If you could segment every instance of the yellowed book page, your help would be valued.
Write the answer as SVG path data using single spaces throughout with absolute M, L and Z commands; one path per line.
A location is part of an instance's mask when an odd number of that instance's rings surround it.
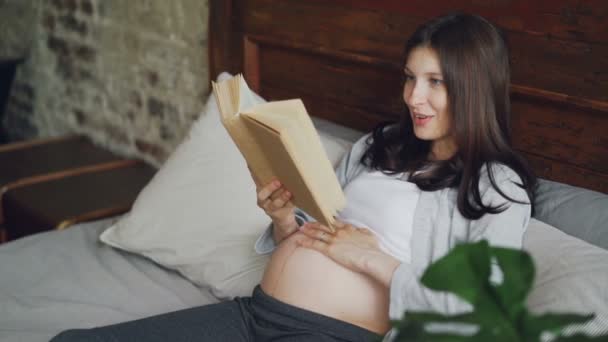
M 220 114 L 221 121 L 230 136 L 239 149 L 250 169 L 257 179 L 268 179 L 273 176 L 267 166 L 269 163 L 264 152 L 249 132 L 238 112 L 241 105 L 241 93 L 246 92 L 248 87 L 240 75 L 231 79 L 217 83 L 212 83 L 214 93 Z
M 295 100 L 277 101 L 258 105 L 250 109 L 256 117 L 277 130 L 289 133 L 284 136 L 293 139 L 294 152 L 298 157 L 298 164 L 307 169 L 303 173 L 314 194 L 322 194 L 319 198 L 322 207 L 331 210 L 335 213 L 345 205 L 345 199 L 341 188 L 335 176 L 332 165 L 326 155 L 314 126 L 300 99 Z
M 243 109 L 245 103 L 254 103 L 248 87 L 242 76 L 239 75 L 229 80 L 213 84 L 214 93 L 220 109 L 222 123 L 241 152 L 252 172 L 261 184 L 265 184 L 275 177 L 281 180 L 294 195 L 294 204 L 328 226 L 332 225 L 336 214 L 345 204 L 344 194 L 338 182 L 331 164 L 323 148 L 319 137 L 301 100 L 276 101 L 258 105 Z
M 328 215 L 327 210 L 322 210 L 320 202 L 316 200 L 310 188 L 304 179 L 303 168 L 297 164 L 297 159 L 290 150 L 293 150 L 293 146 L 287 141 L 283 132 L 280 133 L 251 117 L 243 114 L 242 118 L 249 131 L 266 155 L 268 162 L 268 172 L 278 179 L 294 194 L 293 201 L 296 206 L 302 209 L 321 222 L 327 225 L 333 224 L 333 215 Z
M 324 216 L 332 216 L 345 206 L 346 201 L 344 195 L 331 164 L 322 145 L 317 132 L 301 100 L 294 100 L 278 101 L 257 105 L 245 111 L 242 115 L 249 115 L 283 133 L 283 137 L 292 147 L 291 151 L 296 157 L 296 163 L 313 195 L 317 195 L 315 199 L 324 211 Z

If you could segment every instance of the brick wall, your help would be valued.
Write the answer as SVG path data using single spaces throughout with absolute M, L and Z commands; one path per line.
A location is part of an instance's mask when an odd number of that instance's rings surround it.
M 25 55 L 27 61 L 19 67 L 3 120 L 4 130 L 12 140 L 36 137 L 44 137 L 72 133 L 84 133 L 93 138 L 96 142 L 122 154 L 141 156 L 154 163 L 161 163 L 185 135 L 192 121 L 196 118 L 209 91 L 208 77 L 207 42 L 208 0 L 140 0 L 134 1 L 112 0 L 0 0 L 0 58 Z

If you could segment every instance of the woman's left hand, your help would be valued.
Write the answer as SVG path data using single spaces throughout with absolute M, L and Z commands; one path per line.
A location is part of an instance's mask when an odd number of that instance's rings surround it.
M 299 230 L 308 237 L 298 241 L 302 247 L 313 249 L 327 256 L 339 264 L 347 268 L 358 272 L 367 274 L 378 280 L 389 287 L 393 272 L 400 263 L 398 260 L 382 251 L 374 234 L 366 228 L 359 228 L 336 220 L 335 229 L 334 233 L 327 227 L 317 222 L 306 223 Z

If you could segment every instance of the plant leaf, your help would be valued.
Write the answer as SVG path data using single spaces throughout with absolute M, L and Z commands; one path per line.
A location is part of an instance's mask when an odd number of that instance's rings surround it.
M 420 341 L 422 336 L 425 334 L 424 326 L 422 323 L 410 321 L 404 317 L 399 320 L 395 320 L 391 321 L 393 327 L 397 329 L 397 334 L 394 341 Z
M 470 323 L 477 324 L 479 319 L 478 315 L 474 312 L 451 315 L 445 315 L 440 313 L 428 312 L 406 312 L 405 318 L 412 321 L 423 323 L 428 323 L 435 322 L 440 323 L 445 322 Z
M 555 342 L 576 342 L 585 341 L 604 342 L 608 342 L 608 335 L 595 336 L 593 337 L 582 334 L 574 334 L 576 335 L 566 336 L 560 336 L 554 340 L 552 341 Z
M 451 292 L 472 304 L 474 308 L 474 314 L 477 319 L 475 323 L 479 328 L 478 336 L 492 335 L 496 338 L 502 336 L 509 338 L 516 338 L 517 334 L 513 323 L 509 318 L 507 310 L 503 308 L 494 288 L 490 282 L 491 262 L 491 251 L 485 239 L 475 243 L 460 244 L 455 247 L 445 256 L 428 267 L 421 280 L 423 284 L 435 290 Z M 472 316 L 462 316 L 458 319 L 467 320 Z M 446 316 L 445 321 L 449 321 Z
M 518 341 L 517 335 L 513 335 L 511 331 L 505 333 L 505 331 L 500 329 L 496 329 L 496 327 L 488 327 L 481 328 L 478 333 L 471 337 L 471 341 L 481 341 L 485 342 L 489 341 L 496 342 L 511 342 Z
M 525 300 L 532 287 L 533 281 L 535 274 L 535 270 L 532 258 L 527 252 L 508 248 L 492 247 L 492 253 L 495 257 L 500 267 L 503 274 L 503 282 L 494 288 L 502 307 L 508 314 L 512 321 L 518 321 L 520 316 L 525 309 Z
M 391 322 L 398 330 L 398 341 L 490 341 L 494 342 L 511 341 L 539 341 L 541 334 L 546 331 L 559 335 L 567 325 L 587 322 L 594 315 L 562 314 L 531 315 L 525 307 L 525 300 L 532 286 L 535 271 L 533 261 L 530 255 L 524 251 L 498 247 L 489 248 L 487 240 L 474 243 L 459 244 L 446 255 L 436 261 L 427 268 L 420 282 L 432 290 L 450 292 L 473 305 L 474 312 L 452 315 L 427 312 L 406 312 L 402 320 Z M 446 332 L 441 324 L 448 323 L 474 325 L 478 330 L 472 335 Z M 608 335 L 593 337 L 578 334 L 571 336 L 561 336 L 555 341 L 601 341 L 608 342 Z M 491 265 L 492 256 L 496 260 L 503 273 L 503 282 L 497 285 L 490 283 Z M 429 323 L 437 323 L 439 329 L 426 330 Z
M 439 291 L 447 291 L 452 293 L 472 304 L 476 303 L 481 294 L 484 290 L 485 285 L 490 274 L 490 250 L 487 241 L 483 240 L 476 243 L 468 244 L 460 244 L 456 246 L 446 255 L 436 261 L 427 268 L 422 276 L 421 281 L 424 285 L 431 289 Z

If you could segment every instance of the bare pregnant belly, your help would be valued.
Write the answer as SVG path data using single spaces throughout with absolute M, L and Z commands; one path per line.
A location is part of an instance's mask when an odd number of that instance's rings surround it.
M 296 241 L 303 236 L 298 232 L 280 244 L 273 254 L 262 279 L 261 286 L 265 293 L 288 304 L 350 323 L 383 335 L 389 328 L 388 308 L 389 300 L 389 294 L 388 289 L 369 277 L 345 268 L 318 252 L 297 246 Z

